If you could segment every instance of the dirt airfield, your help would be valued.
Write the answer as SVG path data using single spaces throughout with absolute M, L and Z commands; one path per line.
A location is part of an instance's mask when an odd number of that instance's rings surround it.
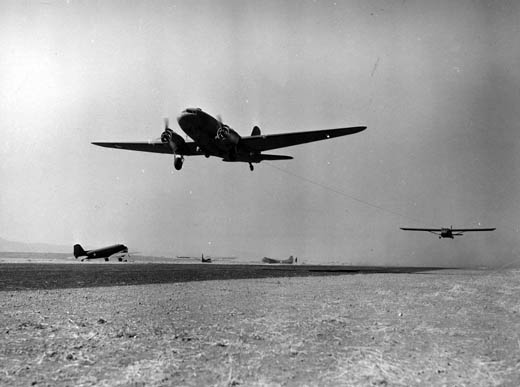
M 2 309 L 0 316 L 0 385 L 75 386 L 203 386 L 324 386 L 383 385 L 520 386 L 520 269 L 495 270 L 442 270 L 418 272 L 346 272 L 335 275 L 251 278 L 114 286 L 47 288 L 28 290 L 9 290 L 5 285 L 0 293 Z M 13 265 L 2 263 L 1 272 Z M 119 271 L 133 266 L 121 264 Z

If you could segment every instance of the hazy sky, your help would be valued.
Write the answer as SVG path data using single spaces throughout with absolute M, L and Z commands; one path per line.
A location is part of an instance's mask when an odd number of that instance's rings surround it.
M 304 261 L 379 264 L 426 264 L 507 263 L 520 260 L 520 43 L 520 4 L 516 1 L 357 1 L 167 1 L 92 1 L 0 2 L 0 185 L 0 236 L 11 240 L 65 244 L 82 243 L 86 248 L 121 242 L 138 251 L 177 254 L 238 255 L 254 259 L 266 256 L 284 258 L 291 254 Z M 247 165 L 197 157 L 187 158 L 181 172 L 173 171 L 173 156 L 98 148 L 90 141 L 137 141 L 158 138 L 163 128 L 163 117 L 171 117 L 172 128 L 184 135 L 174 121 L 181 110 L 194 105 L 213 115 L 220 114 L 226 123 L 245 136 L 255 124 L 268 133 L 367 125 L 367 131 L 355 135 L 270 152 L 295 156 L 294 160 L 260 163 L 252 174 Z M 470 234 L 456 240 L 439 240 L 433 235 L 400 231 L 399 226 L 445 226 L 498 227 L 494 233 Z

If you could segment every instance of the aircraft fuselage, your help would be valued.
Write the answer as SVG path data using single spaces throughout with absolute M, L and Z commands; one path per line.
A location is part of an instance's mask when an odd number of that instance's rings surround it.
M 128 247 L 122 244 L 113 245 L 97 249 L 89 250 L 85 250 L 79 245 L 74 245 L 74 255 L 76 258 L 83 257 L 82 260 L 97 259 L 105 259 L 107 262 L 109 257 L 115 254 L 128 254 Z
M 454 239 L 454 236 L 451 230 L 452 229 L 442 229 L 439 235 L 439 238 L 447 238 Z
M 243 161 L 249 161 L 243 149 L 239 149 L 238 145 L 241 137 L 237 132 L 205 112 L 198 108 L 188 108 L 181 113 L 177 120 L 180 127 L 185 133 L 197 143 L 200 149 L 206 156 L 213 155 L 217 155 L 227 161 L 236 161 L 244 159 Z

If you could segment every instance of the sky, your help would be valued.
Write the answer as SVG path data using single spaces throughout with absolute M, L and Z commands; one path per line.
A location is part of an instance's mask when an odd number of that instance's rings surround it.
M 302 262 L 383 265 L 508 265 L 520 263 L 520 108 L 520 3 L 513 1 L 162 1 L 69 1 L 5 1 L 0 3 L 0 183 L 0 237 L 10 240 L 96 247 L 125 242 L 132 251 L 170 255 L 225 255 L 250 259 L 298 257 Z M 294 160 L 262 162 L 251 173 L 247 164 L 195 157 L 187 158 L 181 171 L 173 170 L 173 156 L 94 147 L 91 141 L 143 141 L 160 137 L 164 117 L 169 117 L 172 129 L 184 135 L 174 120 L 185 107 L 199 107 L 246 136 L 256 124 L 266 134 L 365 125 L 369 129 L 355 135 L 269 152 L 291 155 Z M 498 227 L 494 233 L 469 233 L 455 240 L 438 240 L 433 234 L 402 232 L 399 227 Z

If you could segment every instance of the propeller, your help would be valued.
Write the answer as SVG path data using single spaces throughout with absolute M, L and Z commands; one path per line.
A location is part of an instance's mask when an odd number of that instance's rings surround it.
M 218 125 L 217 133 L 215 139 L 220 141 L 224 141 L 228 143 L 230 147 L 229 150 L 229 154 L 227 158 L 231 161 L 235 161 L 236 157 L 238 153 L 238 146 L 241 138 L 240 135 L 233 130 L 228 126 L 224 124 L 221 115 L 217 115 L 216 118 Z
M 171 140 L 173 131 L 169 128 L 169 119 L 170 118 L 166 117 L 164 119 L 164 131 L 161 135 L 161 140 L 163 143 L 167 143 Z
M 227 132 L 225 125 L 224 126 L 223 121 L 221 116 L 220 114 L 216 116 L 218 123 L 219 128 L 218 126 L 217 134 L 216 138 L 219 139 L 224 139 Z
M 164 135 L 167 130 L 171 130 L 169 127 L 169 120 L 166 116 L 163 120 L 164 120 L 165 129 L 164 130 L 159 137 L 154 138 L 153 140 L 148 140 L 150 141 L 157 142 L 159 141 L 164 143 L 168 141 L 164 141 Z
M 217 133 L 215 139 L 220 140 L 226 140 L 230 142 L 236 147 L 241 137 L 228 126 L 224 124 L 221 115 L 217 115 L 216 118 L 218 122 L 218 126 Z

